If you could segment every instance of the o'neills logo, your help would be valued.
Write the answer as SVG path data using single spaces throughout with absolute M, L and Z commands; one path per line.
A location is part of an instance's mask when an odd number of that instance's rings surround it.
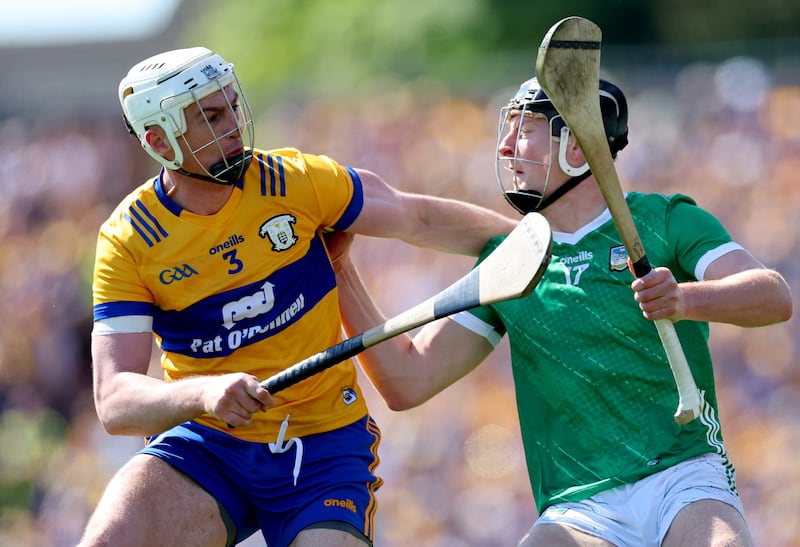
M 323 503 L 325 507 L 340 507 L 345 508 L 355 513 L 357 512 L 357 508 L 353 500 L 349 499 L 342 500 L 329 498 L 325 499 Z
M 243 243 L 245 240 L 244 236 L 240 234 L 235 234 L 230 236 L 228 240 L 221 244 L 216 245 L 209 249 L 209 254 L 212 255 L 222 252 L 241 243 Z

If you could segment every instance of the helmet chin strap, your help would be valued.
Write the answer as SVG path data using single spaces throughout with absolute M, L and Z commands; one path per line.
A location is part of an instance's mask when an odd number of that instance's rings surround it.
M 197 173 L 193 173 L 186 170 L 182 168 L 177 168 L 179 169 L 175 169 L 176 172 L 189 177 L 196 179 L 214 183 L 222 185 L 232 185 L 235 181 L 231 182 L 219 180 L 209 176 Z
M 511 205 L 523 214 L 531 212 L 540 212 L 555 202 L 590 176 L 591 172 L 587 170 L 581 174 L 568 180 L 551 194 L 545 197 L 539 192 L 532 190 L 524 190 L 506 191 L 504 195 Z
M 228 186 L 235 184 L 245 173 L 252 159 L 252 152 L 247 150 L 231 161 L 222 160 L 211 165 L 208 169 L 209 175 L 194 173 L 187 171 L 181 167 L 174 170 L 181 174 L 193 178 L 205 181 Z

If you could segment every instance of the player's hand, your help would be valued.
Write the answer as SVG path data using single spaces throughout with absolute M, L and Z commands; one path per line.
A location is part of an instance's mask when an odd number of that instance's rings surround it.
M 274 399 L 268 391 L 259 385 L 259 379 L 252 375 L 243 373 L 234 373 L 213 377 L 209 377 L 203 390 L 203 403 L 205 412 L 225 422 L 231 427 L 249 426 L 255 413 L 265 411 L 274 404 Z
M 631 287 L 634 292 L 634 296 L 645 318 L 652 320 L 668 319 L 674 322 L 681 320 L 684 314 L 684 305 L 682 292 L 680 286 L 669 269 L 664 267 L 660 267 L 652 270 L 644 276 L 633 281 Z

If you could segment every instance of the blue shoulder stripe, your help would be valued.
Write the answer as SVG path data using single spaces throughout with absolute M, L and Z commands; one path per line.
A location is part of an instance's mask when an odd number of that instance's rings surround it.
M 350 203 L 342 215 L 333 228 L 337 230 L 346 230 L 359 215 L 363 207 L 364 200 L 362 183 L 356 171 L 349 167 L 345 167 L 350 175 L 353 183 L 353 196 Z
M 130 214 L 124 213 L 123 218 L 128 221 L 147 244 L 150 247 L 167 237 L 167 233 L 154 217 L 147 209 L 141 201 L 137 200 L 128 210 Z M 150 234 L 150 238 L 145 233 L 145 229 Z M 137 209 L 141 209 L 141 214 Z
M 286 197 L 286 184 L 284 167 L 281 156 L 274 156 L 268 153 L 265 165 L 263 154 L 257 154 L 256 157 L 259 165 L 261 184 L 261 195 L 265 196 L 268 195 L 274 196 L 279 195 L 282 197 Z M 267 189 L 267 171 L 269 174 L 269 189 Z M 276 170 L 278 175 L 276 176 Z
M 135 203 L 136 205 L 141 211 L 149 219 L 152 224 L 158 231 L 158 232 L 162 238 L 167 238 L 168 234 L 162 226 L 157 219 L 146 207 L 139 199 Z
M 154 242 L 150 240 L 147 235 L 128 213 L 124 213 L 123 218 L 131 224 L 134 229 L 142 238 L 149 247 L 154 247 Z

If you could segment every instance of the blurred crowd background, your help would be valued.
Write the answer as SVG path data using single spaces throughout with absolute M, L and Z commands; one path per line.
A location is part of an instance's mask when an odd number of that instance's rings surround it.
M 481 58 L 442 82 L 433 71 L 379 83 L 353 75 L 369 61 L 345 61 L 331 69 L 352 79 L 355 93 L 299 66 L 294 85 L 277 92 L 270 67 L 291 65 L 299 42 L 261 49 L 244 42 L 297 14 L 284 1 L 264 2 L 272 10 L 233 0 L 224 7 L 176 2 L 170 22 L 181 31 L 115 45 L 0 46 L 0 199 L 0 546 L 74 546 L 109 477 L 143 444 L 140 438 L 110 437 L 99 426 L 92 403 L 89 343 L 91 324 L 91 272 L 97 228 L 120 199 L 157 169 L 123 128 L 116 101 L 116 84 L 133 63 L 160 50 L 204 43 L 234 62 L 257 112 L 257 145 L 263 148 L 290 146 L 376 171 L 398 188 L 469 200 L 509 213 L 494 177 L 494 152 L 499 109 L 533 71 L 536 47 L 550 24 L 574 12 L 543 10 L 527 40 L 509 40 L 513 48 Z M 622 38 L 604 45 L 603 74 L 624 88 L 630 104 L 630 143 L 616 163 L 625 190 L 688 193 L 725 223 L 735 239 L 797 286 L 800 279 L 800 48 L 795 36 L 676 46 L 628 43 Z M 506 342 L 469 377 L 415 410 L 392 413 L 368 386 L 364 389 L 383 434 L 379 473 L 386 482 L 380 492 L 376 546 L 486 547 L 514 545 L 536 518 L 521 449 Z M 775 547 L 800 545 L 800 450 L 799 323 L 798 314 L 788 323 L 753 330 L 713 324 L 711 331 L 723 431 L 756 545 Z M 467 271 L 473 260 L 414 248 L 397 242 L 358 238 L 353 249 L 355 260 L 386 314 L 395 314 L 439 291 Z M 215 24 L 224 15 L 232 22 L 243 17 L 242 8 L 263 14 L 265 27 L 235 29 Z M 380 28 L 333 26 L 331 35 L 356 33 L 362 28 L 396 38 L 404 20 Z M 433 1 L 406 10 L 433 29 Z M 334 3 L 306 2 L 301 10 L 317 9 L 316 22 L 325 21 Z M 524 10 L 495 13 L 496 19 L 520 18 Z M 445 22 L 458 25 L 460 11 L 454 10 Z M 605 29 L 601 15 L 585 12 Z M 465 4 L 497 7 L 501 1 Z M 50 79 L 34 67 L 49 67 Z M 247 545 L 264 545 L 257 535 Z M 427 66 L 417 56 L 408 63 Z

